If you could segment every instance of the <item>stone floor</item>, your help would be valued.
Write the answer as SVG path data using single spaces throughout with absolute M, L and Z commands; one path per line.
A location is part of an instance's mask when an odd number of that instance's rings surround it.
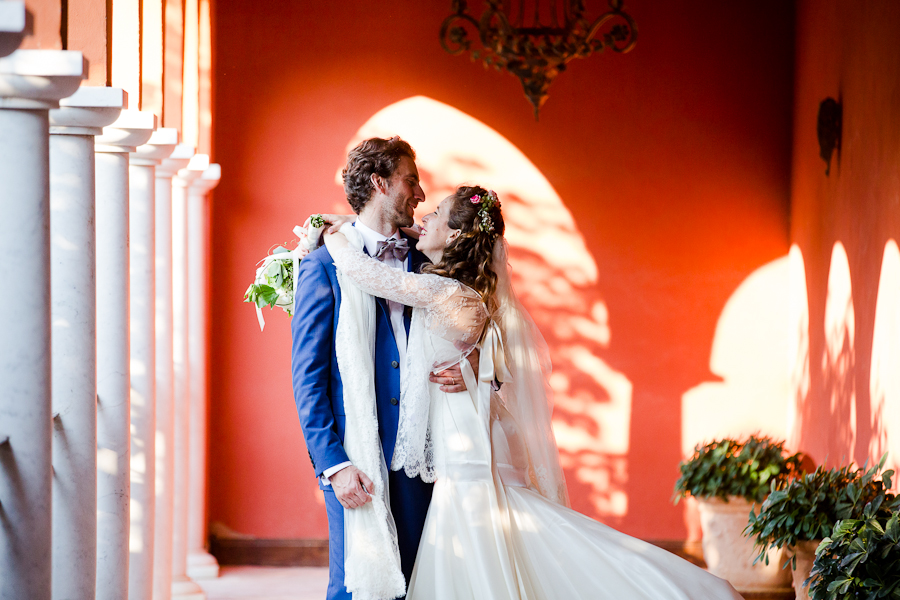
M 328 577 L 328 569 L 321 567 L 270 567 L 248 566 L 226 566 L 221 568 L 220 577 L 214 580 L 197 581 L 207 594 L 207 600 L 324 600 Z
M 223 566 L 218 579 L 198 582 L 207 594 L 207 600 L 321 600 L 325 598 L 325 591 L 327 586 L 328 570 L 322 567 L 270 567 L 248 566 Z M 785 592 L 766 594 L 746 594 L 744 600 L 793 600 L 793 592 L 786 590 Z

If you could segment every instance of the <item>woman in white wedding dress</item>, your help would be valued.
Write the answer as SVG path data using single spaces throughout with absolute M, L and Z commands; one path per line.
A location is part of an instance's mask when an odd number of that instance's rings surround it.
M 510 288 L 501 209 L 495 194 L 478 187 L 461 187 L 424 220 L 417 247 L 433 261 L 420 274 L 398 271 L 353 248 L 343 234 L 326 235 L 326 243 L 339 272 L 366 293 L 414 307 L 402 390 L 399 430 L 391 468 L 436 483 L 407 596 L 409 600 L 465 600 L 632 599 L 665 600 L 740 599 L 731 585 L 671 553 L 621 533 L 568 508 L 566 489 L 550 424 L 551 408 L 546 378 L 550 368 L 541 336 Z M 429 372 L 460 362 L 468 391 L 449 394 L 427 380 Z M 476 346 L 480 354 L 477 377 L 466 358 Z

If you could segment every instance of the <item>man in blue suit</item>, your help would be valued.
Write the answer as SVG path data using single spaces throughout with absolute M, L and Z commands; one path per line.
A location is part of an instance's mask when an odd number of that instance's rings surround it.
M 295 399 L 307 448 L 324 495 L 329 525 L 329 600 L 351 599 L 344 585 L 344 510 L 353 510 L 370 501 L 367 491 L 373 488 L 368 476 L 351 464 L 343 447 L 345 416 L 342 383 L 334 348 L 341 294 L 332 258 L 324 246 L 310 253 L 300 264 L 292 328 L 292 374 Z M 365 140 L 350 152 L 346 168 L 342 172 L 347 199 L 357 216 L 356 226 L 364 239 L 367 252 L 396 267 L 415 272 L 428 259 L 414 248 L 415 242 L 399 229 L 414 224 L 414 208 L 425 199 L 415 162 L 415 154 L 410 145 L 396 137 L 389 140 L 377 138 Z M 376 408 L 383 454 L 388 467 L 391 463 L 398 426 L 401 382 L 411 311 L 395 302 L 376 298 L 376 325 L 375 374 Z M 409 582 L 433 487 L 402 472 L 388 471 L 391 510 L 396 524 L 402 571 Z M 464 391 L 458 366 L 431 377 L 432 381 L 443 384 L 445 392 Z

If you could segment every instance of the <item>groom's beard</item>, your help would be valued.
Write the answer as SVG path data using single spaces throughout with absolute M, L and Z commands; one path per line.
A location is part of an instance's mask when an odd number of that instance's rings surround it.
M 403 227 L 409 227 L 413 226 L 415 222 L 413 217 L 404 212 L 398 215 L 396 222 L 398 228 Z
M 389 205 L 386 207 L 389 212 L 391 224 L 397 228 L 406 227 L 410 227 L 415 224 L 414 217 L 414 209 L 407 200 L 394 197 Z

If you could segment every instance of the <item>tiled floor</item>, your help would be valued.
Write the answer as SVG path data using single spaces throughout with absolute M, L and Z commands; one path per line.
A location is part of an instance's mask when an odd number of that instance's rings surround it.
M 207 594 L 207 600 L 324 600 L 328 577 L 328 569 L 319 567 L 272 567 L 232 566 L 222 568 L 218 579 L 198 582 Z

